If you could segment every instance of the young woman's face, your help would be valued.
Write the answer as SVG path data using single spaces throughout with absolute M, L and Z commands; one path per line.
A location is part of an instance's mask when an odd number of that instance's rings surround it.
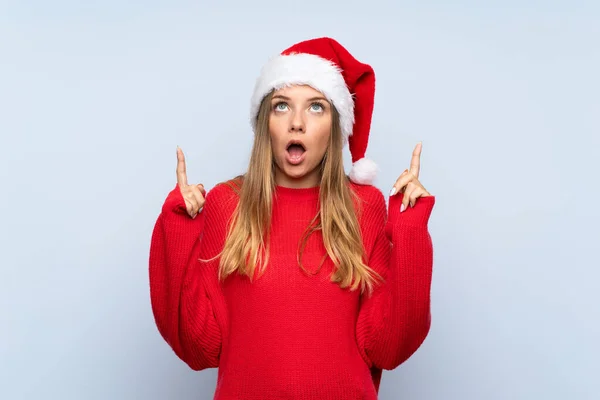
M 308 86 L 292 86 L 275 91 L 272 97 L 269 121 L 269 132 L 271 137 L 273 154 L 276 166 L 275 175 L 276 185 L 299 188 L 318 186 L 320 179 L 320 172 L 319 167 L 327 149 L 331 132 L 332 118 L 331 106 L 322 93 Z

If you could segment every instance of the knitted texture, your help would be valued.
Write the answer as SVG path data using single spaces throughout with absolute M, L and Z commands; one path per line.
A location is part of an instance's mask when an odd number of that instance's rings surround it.
M 263 275 L 252 281 L 235 273 L 223 282 L 217 280 L 218 258 L 206 263 L 197 260 L 212 258 L 222 250 L 229 221 L 239 198 L 228 185 L 220 184 L 208 192 L 204 208 L 194 220 L 188 216 L 178 186 L 169 193 L 154 227 L 150 247 L 149 270 L 152 309 L 159 332 L 177 355 L 194 370 L 219 368 L 214 400 L 335 399 L 377 399 L 382 369 L 392 370 L 410 357 L 423 342 L 430 328 L 430 290 L 433 260 L 433 248 L 427 225 L 435 200 L 433 196 L 418 199 L 415 207 L 400 213 L 402 194 L 391 197 L 388 214 L 383 193 L 373 186 L 352 184 L 351 188 L 360 196 L 361 210 L 358 214 L 367 265 L 383 276 L 386 282 L 376 286 L 373 295 L 341 288 L 329 279 L 335 265 L 327 256 L 319 269 L 326 252 L 320 231 L 313 233 L 307 243 L 301 260 L 307 273 L 299 267 L 297 259 L 299 243 L 307 226 L 319 210 L 319 187 L 304 189 L 277 187 L 274 195 L 270 247 L 270 260 Z

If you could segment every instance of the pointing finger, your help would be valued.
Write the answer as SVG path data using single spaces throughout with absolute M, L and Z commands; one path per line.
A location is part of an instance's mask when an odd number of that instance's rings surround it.
M 187 186 L 187 176 L 186 171 L 185 158 L 182 150 L 178 147 L 177 148 L 177 166 L 176 170 L 177 178 L 177 182 L 179 186 Z
M 408 169 L 407 168 L 400 176 L 394 184 L 390 193 L 390 197 L 401 191 L 413 178 L 412 174 L 410 173 Z
M 403 212 L 407 209 L 410 204 L 411 198 L 416 188 L 414 185 L 408 185 L 406 190 L 403 195 L 400 211 L 401 212 Z
M 207 196 L 206 195 L 206 191 L 203 184 L 198 184 L 197 186 L 201 192 L 203 197 Z
M 422 142 L 419 142 L 416 146 L 412 154 L 412 156 L 410 166 L 410 172 L 417 178 L 419 177 L 420 167 L 420 158 L 422 147 Z
M 202 208 L 205 202 L 204 193 L 203 195 L 202 190 L 199 186 L 201 185 L 198 185 L 194 186 L 189 186 L 189 188 L 194 199 L 196 204 L 197 208 L 200 209 Z

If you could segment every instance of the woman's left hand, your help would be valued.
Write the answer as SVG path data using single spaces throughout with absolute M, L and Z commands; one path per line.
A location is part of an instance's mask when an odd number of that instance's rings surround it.
M 422 142 L 419 142 L 413 151 L 410 167 L 402 173 L 395 183 L 390 193 L 390 196 L 403 192 L 404 194 L 400 211 L 402 212 L 406 210 L 409 204 L 413 208 L 419 197 L 426 197 L 431 195 L 424 187 L 419 180 L 420 162 L 420 158 L 422 146 Z

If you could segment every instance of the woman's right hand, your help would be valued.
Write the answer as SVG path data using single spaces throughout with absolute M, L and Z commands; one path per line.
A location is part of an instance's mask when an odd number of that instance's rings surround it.
M 203 184 L 189 185 L 187 181 L 185 158 L 182 150 L 177 146 L 177 166 L 176 170 L 177 178 L 177 183 L 180 189 L 180 191 L 185 201 L 186 209 L 189 216 L 195 218 L 205 204 L 205 190 Z

